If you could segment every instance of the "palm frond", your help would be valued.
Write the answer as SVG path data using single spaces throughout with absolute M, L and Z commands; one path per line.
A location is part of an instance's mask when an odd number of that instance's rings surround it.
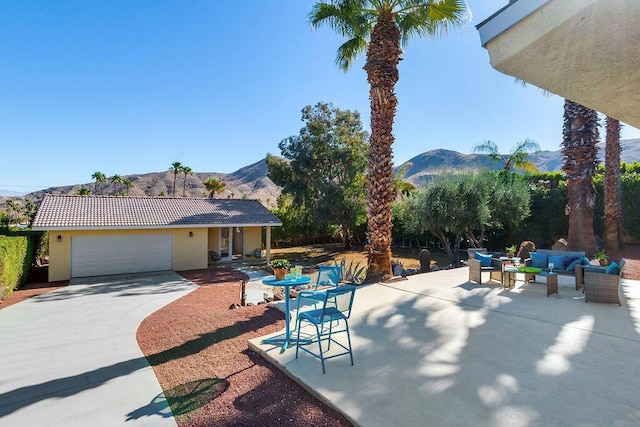
M 486 140 L 482 142 L 477 144 L 473 147 L 473 152 L 478 153 L 495 154 L 499 154 L 499 149 L 497 145 L 493 141 L 489 140 Z
M 357 37 L 346 41 L 338 48 L 335 62 L 339 67 L 340 69 L 345 70 L 349 69 L 353 61 L 355 61 L 359 55 L 366 51 L 367 45 L 367 39 L 361 37 Z
M 529 139 L 525 139 L 525 140 L 518 143 L 516 145 L 512 150 L 512 154 L 514 155 L 518 153 L 524 153 L 535 152 L 540 150 L 539 144 L 534 141 Z

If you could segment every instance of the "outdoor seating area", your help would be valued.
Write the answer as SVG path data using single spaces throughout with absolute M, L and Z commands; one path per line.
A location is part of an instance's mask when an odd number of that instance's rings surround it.
M 635 381 L 627 374 L 640 369 L 636 355 L 640 348 L 640 283 L 619 278 L 621 308 L 607 304 L 585 304 L 589 285 L 596 282 L 587 273 L 585 293 L 575 289 L 574 277 L 554 274 L 559 292 L 549 299 L 545 287 L 519 280 L 512 288 L 468 281 L 468 268 L 457 268 L 410 276 L 405 281 L 358 286 L 349 319 L 350 352 L 327 363 L 324 375 L 317 358 L 292 348 L 282 353 L 278 347 L 264 344 L 261 338 L 250 340 L 249 346 L 291 377 L 359 425 L 423 425 L 426 413 L 432 425 L 557 425 L 559 413 L 572 425 L 628 425 L 640 420 L 635 410 Z M 582 389 L 587 387 L 606 390 L 607 398 L 585 405 L 575 405 L 575 394 L 550 392 L 565 389 Z M 313 324 L 302 319 L 303 328 Z M 282 301 L 275 304 L 282 309 Z M 465 411 L 458 410 L 463 403 Z

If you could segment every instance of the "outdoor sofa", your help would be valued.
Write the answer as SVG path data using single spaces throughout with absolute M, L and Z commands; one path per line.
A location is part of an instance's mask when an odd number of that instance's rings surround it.
M 526 267 L 535 267 L 539 268 L 544 272 L 549 272 L 548 265 L 551 261 L 554 265 L 553 272 L 562 275 L 574 276 L 576 279 L 576 290 L 580 289 L 583 284 L 583 266 L 590 266 L 590 261 L 585 255 L 584 251 L 569 251 L 545 249 L 538 249 L 530 254 L 530 258 L 523 261 Z

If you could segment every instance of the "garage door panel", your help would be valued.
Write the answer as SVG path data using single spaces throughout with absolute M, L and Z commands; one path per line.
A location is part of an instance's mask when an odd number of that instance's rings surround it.
M 92 237 L 73 237 L 71 252 L 71 277 L 80 277 L 166 270 L 171 270 L 173 262 L 173 240 L 171 234 L 153 234 L 151 235 L 120 235 Z

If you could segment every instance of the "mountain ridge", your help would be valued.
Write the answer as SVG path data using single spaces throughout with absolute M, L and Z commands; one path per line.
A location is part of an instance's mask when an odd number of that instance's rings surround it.
M 187 177 L 185 196 L 192 197 L 206 197 L 207 192 L 202 181 L 212 177 L 226 182 L 225 190 L 215 197 L 222 198 L 239 198 L 243 197 L 260 200 L 267 207 L 274 207 L 281 190 L 267 176 L 266 160 L 262 159 L 230 173 L 208 172 L 197 172 Z M 408 163 L 403 178 L 419 186 L 433 177 L 447 172 L 476 171 L 484 169 L 500 170 L 503 165 L 491 159 L 485 154 L 465 154 L 443 148 L 439 148 L 419 154 L 398 166 L 396 170 Z M 121 176 L 133 182 L 135 186 L 128 191 L 130 196 L 173 196 L 173 171 L 165 171 Z M 531 157 L 540 172 L 560 171 L 563 163 L 561 150 L 553 151 L 545 150 L 534 153 Z M 39 201 L 47 194 L 75 194 L 84 186 L 94 192 L 95 182 L 89 182 L 66 186 L 52 187 L 27 194 L 24 197 Z M 630 163 L 640 159 L 640 138 L 621 141 L 622 148 L 621 161 Z M 126 191 L 126 186 L 106 182 L 101 194 L 113 194 Z M 184 174 L 177 174 L 175 196 L 182 196 Z M 598 159 L 603 162 L 604 150 L 601 142 Z

